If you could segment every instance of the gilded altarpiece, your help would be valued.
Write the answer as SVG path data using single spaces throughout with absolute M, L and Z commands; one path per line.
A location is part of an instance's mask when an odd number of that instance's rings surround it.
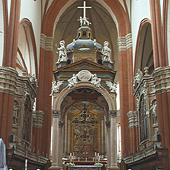
M 93 155 L 94 155 L 95 152 L 100 152 L 100 138 L 101 140 L 100 131 L 100 126 L 101 128 L 100 119 L 101 115 L 93 110 L 94 109 L 96 105 L 88 102 L 82 102 L 76 105 L 76 107 L 80 110 L 72 114 L 71 119 L 71 151 L 75 153 L 78 156 L 82 157 L 84 156 L 89 157 Z

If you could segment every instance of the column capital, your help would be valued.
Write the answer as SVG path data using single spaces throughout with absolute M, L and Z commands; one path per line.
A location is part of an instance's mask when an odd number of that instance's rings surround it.
M 58 118 L 60 115 L 61 111 L 59 110 L 52 110 L 52 117 L 54 118 Z
M 117 117 L 117 112 L 119 111 L 115 110 L 109 110 L 109 117 L 113 118 L 114 116 L 114 118 Z

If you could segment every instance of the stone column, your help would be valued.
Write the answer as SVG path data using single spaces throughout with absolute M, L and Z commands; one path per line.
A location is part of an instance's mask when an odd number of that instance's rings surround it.
M 67 138 L 68 134 L 67 129 L 68 129 L 68 125 L 67 121 L 68 123 L 67 118 L 67 114 L 65 114 L 65 126 L 64 137 L 65 135 L 64 140 L 65 140 L 64 145 L 64 151 L 66 156 L 67 152 L 68 140 Z
M 117 136 L 116 121 L 117 111 L 115 110 L 111 110 L 110 112 L 109 110 L 110 122 L 110 159 L 111 157 L 110 161 L 110 165 L 109 170 L 119 170 L 119 169 L 117 165 Z
M 110 150 L 110 121 L 106 121 L 106 128 L 107 126 L 106 132 L 106 136 L 107 144 L 106 142 L 107 146 L 107 168 L 111 167 L 110 166 L 110 157 L 111 159 Z
M 64 122 L 63 121 L 59 121 L 59 148 L 60 146 L 59 151 L 59 165 L 60 169 L 63 169 L 62 165 L 62 161 L 63 149 L 63 128 Z
M 59 140 L 60 137 L 58 136 L 60 135 L 59 130 L 59 121 L 60 111 L 58 110 L 53 110 L 52 114 L 53 118 L 53 129 L 52 136 L 53 134 L 52 139 L 52 166 L 48 169 L 53 170 L 58 170 L 60 169 L 59 164 L 59 155 L 60 151 Z
M 67 132 L 68 138 L 67 137 L 68 140 L 67 142 L 68 146 L 68 153 L 72 152 L 71 151 L 71 121 L 69 117 L 68 120 L 68 134 Z
M 101 154 L 104 154 L 104 128 L 103 124 L 104 120 L 102 118 L 101 123 Z

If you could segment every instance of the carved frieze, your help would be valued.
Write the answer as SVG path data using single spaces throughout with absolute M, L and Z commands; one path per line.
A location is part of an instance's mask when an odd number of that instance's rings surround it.
M 43 120 L 44 112 L 42 111 L 33 111 L 33 127 L 40 128 L 44 127 L 43 126 Z
M 129 129 L 134 127 L 138 127 L 138 116 L 137 111 L 129 111 L 127 114 L 128 119 L 129 123 Z
M 16 90 L 17 89 L 16 84 L 18 78 L 18 74 L 16 70 L 10 67 L 2 67 L 1 65 L 0 70 L 0 92 L 6 93 L 14 95 Z
M 89 82 L 93 84 L 95 86 L 99 88 L 100 88 L 101 84 L 101 78 L 99 78 L 98 79 L 97 74 L 93 74 L 87 70 L 82 70 L 77 74 L 73 74 L 72 78 L 68 79 L 68 84 L 69 82 L 68 87 L 70 88 L 77 85 L 78 82 Z
M 160 67 L 156 68 L 153 72 L 153 78 L 155 82 L 155 91 L 156 95 L 168 92 L 170 92 L 170 66 L 166 66 L 168 67 Z

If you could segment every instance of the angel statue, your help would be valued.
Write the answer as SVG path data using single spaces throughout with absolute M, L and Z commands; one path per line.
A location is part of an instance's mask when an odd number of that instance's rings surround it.
M 59 50 L 59 55 L 57 63 L 56 61 L 57 64 L 61 62 L 62 61 L 67 61 L 68 57 L 67 59 L 67 51 L 65 47 L 65 42 L 66 41 L 62 40 L 60 42 L 60 48 L 56 48 Z
M 50 96 L 52 96 L 54 92 L 59 92 L 60 91 L 60 87 L 63 83 L 65 81 L 57 81 L 59 82 L 53 81 L 52 83 L 52 87 Z
M 106 41 L 104 42 L 104 46 L 102 50 L 103 57 L 103 61 L 110 61 L 108 62 L 113 63 L 110 58 L 111 54 L 111 49 L 108 47 L 109 43 L 110 42 Z

